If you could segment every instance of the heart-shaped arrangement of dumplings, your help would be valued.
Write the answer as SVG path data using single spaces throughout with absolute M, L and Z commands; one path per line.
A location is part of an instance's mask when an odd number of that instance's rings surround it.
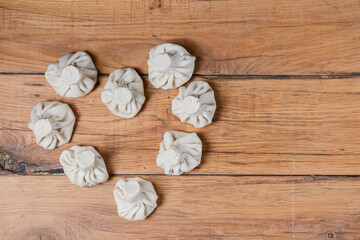
M 148 62 L 149 70 L 148 79 L 155 88 L 170 89 L 179 88 L 179 94 L 172 101 L 172 111 L 182 122 L 189 123 L 198 128 L 211 124 L 216 108 L 214 92 L 208 83 L 203 81 L 194 81 L 187 87 L 180 87 L 191 79 L 195 65 L 195 58 L 183 47 L 175 44 L 165 43 L 154 47 L 150 51 Z M 63 97 L 73 98 L 82 97 L 90 93 L 96 84 L 98 72 L 90 56 L 84 52 L 68 53 L 59 59 L 58 63 L 50 64 L 45 74 L 46 79 L 58 94 Z M 36 143 L 46 149 L 53 149 L 69 142 L 71 138 L 75 122 L 75 116 L 69 105 L 56 101 L 44 101 L 37 104 L 31 111 L 31 120 L 27 126 L 34 132 Z M 101 100 L 114 115 L 125 118 L 133 118 L 139 113 L 145 101 L 145 96 L 143 82 L 138 73 L 133 68 L 122 68 L 111 73 L 101 93 Z M 197 167 L 201 163 L 202 149 L 202 142 L 196 133 L 189 133 L 177 131 L 168 131 L 164 134 L 156 161 L 158 166 L 164 169 L 166 175 L 180 175 Z M 96 185 L 106 182 L 109 177 L 104 160 L 98 151 L 92 146 L 74 146 L 62 152 L 59 159 L 65 174 L 73 184 L 83 187 Z M 133 178 L 122 178 L 118 180 L 114 188 L 114 196 L 119 216 L 129 220 L 143 220 L 151 214 L 157 206 L 156 202 L 158 197 L 152 183 L 139 177 Z

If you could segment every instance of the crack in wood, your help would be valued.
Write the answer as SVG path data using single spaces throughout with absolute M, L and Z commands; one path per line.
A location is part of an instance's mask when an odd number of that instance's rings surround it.
M 44 170 L 31 170 L 33 169 L 37 169 L 41 168 L 46 167 L 46 163 L 45 165 L 41 164 L 29 163 L 25 161 L 20 162 L 14 158 L 11 154 L 1 149 L 0 150 L 0 174 L 7 174 L 7 173 L 23 175 L 32 174 L 42 175 L 53 174 L 62 174 L 64 169 L 60 168 L 51 168 Z
M 22 174 L 26 173 L 26 167 L 22 164 L 18 163 L 10 154 L 2 150 L 0 150 L 0 172 L 3 171 L 5 171 L 13 173 Z
M 51 174 L 63 174 L 64 172 L 62 168 L 58 168 L 54 169 L 40 170 L 38 170 L 34 171 L 33 174 L 44 174 L 42 175 Z

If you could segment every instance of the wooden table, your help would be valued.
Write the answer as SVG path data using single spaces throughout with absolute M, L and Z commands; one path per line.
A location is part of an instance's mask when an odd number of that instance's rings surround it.
M 285 0 L 230 0 L 224 1 L 100 0 L 0 0 L 0 7 L 0 165 L 0 239 L 252 239 L 360 239 L 360 1 L 314 0 L 293 1 Z M 154 46 L 165 42 L 181 44 L 197 57 L 194 79 L 207 81 L 214 89 L 218 105 L 213 124 L 201 129 L 180 122 L 171 112 L 171 102 L 178 90 L 155 90 L 147 79 L 147 59 L 149 50 Z M 67 53 L 81 50 L 87 51 L 93 58 L 100 73 L 98 84 L 90 94 L 82 98 L 72 99 L 59 97 L 45 80 L 44 73 L 48 65 Z M 33 134 L 27 127 L 32 107 L 44 100 L 58 100 L 69 104 L 76 114 L 77 121 L 71 142 L 54 150 L 45 150 L 36 144 Z M 109 73 L 121 67 L 133 67 L 140 73 L 144 81 L 147 100 L 139 114 L 134 119 L 125 119 L 112 115 L 99 98 Z M 162 169 L 156 165 L 156 157 L 163 134 L 167 129 L 198 133 L 204 143 L 202 165 L 187 174 L 180 176 L 165 176 Z M 131 222 L 118 217 L 112 191 L 117 179 L 130 176 L 139 176 L 152 181 L 159 195 L 158 208 L 146 221 Z M 83 189 L 72 185 L 64 175 L 58 160 L 60 152 L 74 145 L 94 145 L 104 157 L 111 176 L 107 183 Z

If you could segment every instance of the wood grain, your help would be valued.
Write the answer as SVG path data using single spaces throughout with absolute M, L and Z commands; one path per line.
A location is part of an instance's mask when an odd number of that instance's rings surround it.
M 156 164 L 156 158 L 163 133 L 168 130 L 176 130 L 199 133 L 204 145 L 202 164 L 190 174 L 290 174 L 351 175 L 358 174 L 360 167 L 359 159 L 360 153 L 360 127 L 359 123 L 360 99 L 360 87 L 358 78 L 271 79 L 232 77 L 195 77 L 194 80 L 207 80 L 215 90 L 218 107 L 213 124 L 201 129 L 197 129 L 190 125 L 180 122 L 171 112 L 171 99 L 177 95 L 177 90 L 162 91 L 154 89 L 144 77 L 147 100 L 141 112 L 134 119 L 125 119 L 112 115 L 100 99 L 100 93 L 108 77 L 101 77 L 94 91 L 82 98 L 72 99 L 60 98 L 44 80 L 44 76 L 2 75 L 0 79 L 0 89 L 2 89 L 0 111 L 4 113 L 0 115 L 0 140 L 1 166 L 4 173 L 34 174 L 62 173 L 58 158 L 61 152 L 73 145 L 94 145 L 105 158 L 110 174 L 159 174 L 163 172 Z M 36 144 L 32 133 L 27 127 L 32 107 L 40 101 L 57 100 L 68 103 L 75 111 L 77 118 L 75 130 L 71 143 L 51 151 L 45 150 Z
M 301 1 L 276 0 L 272 1 L 233 0 L 223 1 L 206 1 L 186 0 L 182 1 L 142 0 L 121 1 L 115 0 L 98 1 L 94 0 L 65 0 L 60 2 L 55 0 L 44 1 L 32 0 L 1 0 L 0 7 L 0 72 L 44 72 L 49 64 L 57 61 L 59 57 L 69 52 L 81 50 L 89 52 L 94 58 L 97 68 L 103 73 L 108 73 L 120 67 L 133 67 L 147 74 L 147 58 L 149 50 L 155 45 L 166 42 L 171 42 L 181 44 L 197 57 L 197 74 L 301 74 L 346 73 L 359 72 L 360 52 L 360 43 L 358 39 L 360 32 L 359 16 L 360 12 L 360 2 L 355 0 L 345 1 L 326 0 L 322 1 L 305 0 Z
M 162 0 L 62 0 L 1 0 L 0 5 L 0 239 L 22 240 L 27 239 L 105 239 L 194 239 L 265 240 L 300 239 L 360 239 L 360 160 L 360 86 L 359 82 L 360 42 L 360 1 L 312 0 L 295 1 L 279 0 L 268 1 L 234 0 L 197 1 L 193 0 L 168 1 Z M 194 80 L 206 80 L 214 89 L 218 106 L 213 124 L 200 130 L 180 122 L 171 112 L 171 101 L 177 94 L 177 90 L 155 90 L 146 78 L 148 52 L 154 45 L 170 42 L 182 45 L 197 57 Z M 67 53 L 81 50 L 89 52 L 102 75 L 93 92 L 83 98 L 68 99 L 58 96 L 45 80 L 44 73 L 48 65 Z M 70 143 L 50 151 L 36 145 L 33 134 L 27 127 L 31 110 L 38 101 L 58 100 L 70 104 L 78 120 Z M 125 119 L 112 115 L 101 101 L 100 94 L 109 73 L 121 67 L 133 67 L 143 76 L 147 100 L 139 114 L 134 119 Z M 189 173 L 179 176 L 165 176 L 155 162 L 160 142 L 166 130 L 177 130 L 198 133 L 203 142 L 203 155 L 201 165 Z M 159 196 L 158 207 L 146 221 L 130 222 L 118 217 L 112 191 L 117 180 L 121 177 L 139 176 L 152 181 Z M 107 183 L 88 188 L 79 188 L 68 181 L 58 161 L 59 153 L 74 145 L 94 145 L 103 156 L 111 177 Z
M 152 181 L 159 196 L 158 207 L 151 216 L 144 221 L 130 222 L 117 216 L 116 208 L 112 192 L 114 186 L 119 177 L 114 177 L 104 184 L 89 188 L 79 188 L 71 184 L 65 176 L 19 177 L 1 176 L 0 200 L 0 235 L 5 239 L 164 239 L 287 239 L 327 239 L 331 236 L 335 239 L 358 239 L 360 235 L 360 201 L 357 194 L 360 190 L 359 178 L 339 177 L 235 177 L 214 176 L 208 177 L 183 176 L 179 177 L 155 176 L 146 176 L 145 179 Z

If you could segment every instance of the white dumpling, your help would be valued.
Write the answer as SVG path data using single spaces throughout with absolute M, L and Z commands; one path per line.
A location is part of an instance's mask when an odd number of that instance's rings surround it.
M 89 93 L 94 87 L 97 80 L 97 70 L 91 58 L 87 53 L 83 52 L 78 52 L 74 53 L 70 53 L 64 56 L 59 59 L 59 63 L 54 63 L 49 65 L 45 75 L 46 78 L 49 83 L 60 96 L 74 98 L 81 97 Z
M 148 62 L 148 76 L 149 80 L 155 88 L 170 89 L 177 88 L 187 82 L 191 77 L 193 73 L 195 65 L 195 57 L 189 54 L 189 52 L 183 47 L 179 45 L 169 43 L 165 43 L 157 46 L 153 47 L 150 51 Z
M 95 148 L 91 146 L 74 146 L 67 150 L 64 150 L 60 156 L 59 160 L 63 168 L 66 175 L 72 183 L 81 187 L 88 186 L 92 186 L 101 183 L 106 182 L 109 176 L 106 167 L 105 163 L 101 155 L 97 152 Z
M 34 132 L 36 143 L 46 149 L 53 149 L 70 141 L 72 134 L 75 121 L 75 117 L 73 112 L 67 104 L 55 101 L 50 102 L 40 102 L 32 109 L 31 114 L 31 120 L 28 126 Z
M 197 128 L 201 128 L 212 123 L 212 121 L 216 108 L 216 103 L 214 95 L 214 92 L 208 83 L 203 81 L 193 81 L 187 88 L 183 87 L 179 88 L 179 94 L 172 101 L 172 111 L 174 115 L 180 118 L 181 122 L 189 123 L 193 125 Z
M 140 110 L 145 100 L 143 81 L 135 70 L 131 68 L 122 68 L 124 69 L 119 69 L 111 73 L 107 82 L 101 94 L 101 98 L 103 102 L 108 108 L 112 113 L 118 116 L 126 118 L 131 118 L 135 116 Z
M 159 153 L 157 157 L 157 165 L 165 170 L 165 174 L 170 175 L 180 175 L 185 172 L 189 172 L 200 164 L 201 160 L 202 152 L 202 143 L 200 139 L 196 133 L 188 133 L 176 131 L 169 131 L 165 133 L 163 141 L 160 144 L 160 149 Z
M 156 200 L 157 202 L 158 197 L 152 183 L 139 177 L 134 178 L 123 178 L 119 180 L 116 184 L 113 192 L 119 216 L 128 220 L 143 220 L 152 213 L 157 206 Z

